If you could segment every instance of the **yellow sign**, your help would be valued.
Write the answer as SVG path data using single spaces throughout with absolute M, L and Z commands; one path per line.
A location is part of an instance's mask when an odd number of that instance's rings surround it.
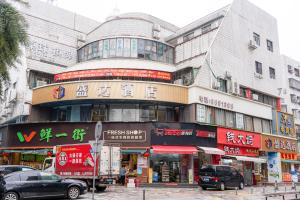
M 94 99 L 104 99 L 133 100 L 156 101 L 170 102 L 184 104 L 188 104 L 188 88 L 184 86 L 162 83 L 151 82 L 131 81 L 120 81 L 117 80 L 113 81 L 87 81 L 73 82 L 54 84 L 49 85 L 33 89 L 33 93 L 32 104 L 34 105 L 53 102 L 57 102 L 73 100 Z M 60 95 L 60 98 L 56 98 L 58 95 L 53 95 L 53 91 L 57 93 L 58 86 L 64 91 L 63 95 Z

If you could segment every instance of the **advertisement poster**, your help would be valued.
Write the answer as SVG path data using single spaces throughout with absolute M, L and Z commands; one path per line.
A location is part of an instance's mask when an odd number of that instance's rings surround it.
M 281 166 L 280 153 L 274 152 L 268 152 L 268 163 L 267 161 L 268 167 L 268 181 L 272 183 L 275 183 L 275 181 L 280 182 L 281 182 L 282 179 L 281 174 Z
M 65 176 L 93 176 L 94 162 L 93 156 L 92 155 L 90 151 L 91 151 L 91 146 L 88 144 L 81 144 L 79 145 L 58 146 L 57 148 L 56 165 L 56 172 L 58 175 Z

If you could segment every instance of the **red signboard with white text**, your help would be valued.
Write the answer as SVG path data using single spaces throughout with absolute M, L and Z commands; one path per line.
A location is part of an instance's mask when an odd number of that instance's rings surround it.
M 113 69 L 101 69 L 85 70 L 66 72 L 54 75 L 54 82 L 81 78 L 102 77 L 131 77 L 148 78 L 165 80 L 169 81 L 173 78 L 170 72 L 158 71 L 152 70 L 148 70 L 128 69 L 115 69 L 111 68 Z
M 55 173 L 61 176 L 93 176 L 94 163 L 94 159 L 91 153 L 91 148 L 90 144 L 78 144 L 76 145 L 71 145 L 57 146 L 56 151 L 56 169 Z M 98 174 L 98 170 L 96 170 L 96 175 Z
M 220 127 L 218 128 L 217 129 L 217 138 L 218 148 L 224 150 L 226 154 L 233 155 L 255 156 L 259 155 L 258 154 L 258 149 L 260 149 L 261 145 L 261 135 L 257 133 L 230 129 Z

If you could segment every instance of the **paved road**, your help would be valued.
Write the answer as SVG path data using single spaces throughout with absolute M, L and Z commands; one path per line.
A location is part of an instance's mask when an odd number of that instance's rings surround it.
M 236 195 L 236 190 L 231 190 L 221 191 L 213 190 L 203 191 L 202 189 L 198 188 L 145 188 L 146 192 L 146 200 L 264 200 L 263 191 L 262 187 L 248 187 L 243 190 L 238 190 Z M 95 193 L 95 199 L 98 200 L 143 200 L 143 188 L 136 188 L 114 187 L 109 187 L 106 192 L 100 193 Z M 92 200 L 92 193 L 88 193 L 80 197 L 81 200 Z M 274 187 L 266 187 L 264 192 L 274 192 Z M 295 199 L 294 195 L 290 195 L 285 199 Z M 270 198 L 270 200 L 278 200 L 283 198 L 276 197 L 278 198 Z M 279 191 L 285 191 L 285 188 L 280 186 Z M 291 190 L 290 186 L 286 186 L 286 190 L 289 191 Z M 300 192 L 300 187 L 296 190 Z

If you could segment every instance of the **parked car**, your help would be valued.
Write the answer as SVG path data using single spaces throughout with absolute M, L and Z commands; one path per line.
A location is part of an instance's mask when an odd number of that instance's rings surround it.
M 199 187 L 200 185 L 204 191 L 208 188 L 216 188 L 220 190 L 224 190 L 227 188 L 234 188 L 238 187 L 239 189 L 243 189 L 244 187 L 244 179 L 242 175 L 234 168 L 229 166 L 223 165 L 209 165 L 201 168 L 199 172 L 200 177 L 199 180 Z
M 57 175 L 49 173 L 42 172 L 38 170 L 32 170 L 30 171 L 20 172 L 16 172 L 5 175 L 3 179 L 0 184 L 0 193 L 3 200 L 14 200 L 27 199 L 46 198 L 50 199 L 55 198 L 62 198 L 77 199 L 81 195 L 87 192 L 87 184 L 82 181 L 70 179 L 64 179 Z
M 21 171 L 25 171 L 34 170 L 36 169 L 27 166 L 17 165 L 0 165 L 0 174 L 4 174 L 4 175 L 14 172 Z

